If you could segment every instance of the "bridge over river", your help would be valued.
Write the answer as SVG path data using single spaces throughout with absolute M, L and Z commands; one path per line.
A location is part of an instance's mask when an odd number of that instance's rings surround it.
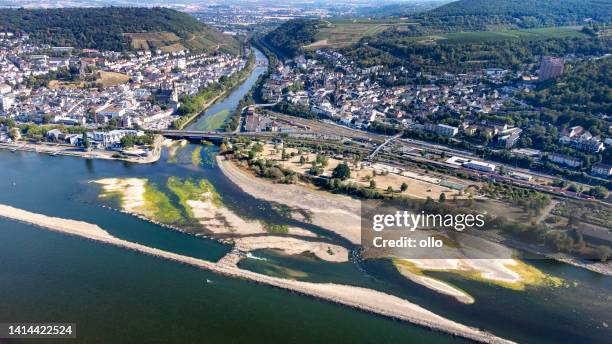
M 238 137 L 240 136 L 252 138 L 257 138 L 270 139 L 276 137 L 291 135 L 297 135 L 304 136 L 317 135 L 317 133 L 310 131 L 280 132 L 242 132 L 208 131 L 178 130 L 159 130 L 157 131 L 149 131 L 149 133 L 162 135 L 165 137 L 175 139 L 200 140 L 205 140 L 215 142 L 219 142 L 226 138 Z

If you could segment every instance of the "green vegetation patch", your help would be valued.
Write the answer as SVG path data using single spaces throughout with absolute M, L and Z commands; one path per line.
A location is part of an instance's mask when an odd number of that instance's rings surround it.
M 197 125 L 199 130 L 216 130 L 222 127 L 230 115 L 230 109 L 224 109 L 217 112 L 211 114 L 205 115 L 203 119 Z
M 198 165 L 199 167 L 202 161 L 201 153 L 202 149 L 202 146 L 198 146 L 192 151 L 191 158 L 192 164 L 197 167 Z
M 555 27 L 551 28 L 543 28 L 519 30 L 491 31 L 459 32 L 449 33 L 433 36 L 416 37 L 410 38 L 418 41 L 423 39 L 442 40 L 446 43 L 476 43 L 488 41 L 507 40 L 541 40 L 553 38 L 588 38 L 588 35 L 580 31 L 580 27 Z
M 180 210 L 173 205 L 168 195 L 163 192 L 153 183 L 148 183 L 145 187 L 144 199 L 145 201 L 145 215 L 150 216 L 155 220 L 165 224 L 180 224 L 184 222 L 184 219 Z
M 261 222 L 263 227 L 268 233 L 273 234 L 288 234 L 288 227 L 287 225 L 279 224 L 274 224 L 263 222 Z
M 509 264 L 505 266 L 516 273 L 520 276 L 520 280 L 515 282 L 505 281 L 484 277 L 483 272 L 473 269 L 468 270 L 466 269 L 433 270 L 430 272 L 441 272 L 450 273 L 467 279 L 490 284 L 513 290 L 522 291 L 529 287 L 564 287 L 566 284 L 563 279 L 551 276 L 534 267 L 516 259 L 517 265 L 511 265 Z M 434 278 L 413 263 L 402 259 L 393 259 L 392 261 L 396 268 L 400 266 L 417 275 L 422 275 Z
M 344 20 L 340 21 L 334 21 L 326 22 L 327 26 L 320 28 L 314 37 L 315 42 L 304 47 L 314 49 L 324 47 L 330 47 L 334 48 L 345 47 L 357 43 L 361 38 L 378 34 L 390 27 L 406 25 L 406 23 L 398 21 L 397 22 L 389 21 L 355 21 Z
M 201 201 L 209 201 L 214 205 L 218 207 L 223 206 L 222 199 L 220 195 L 216 191 L 213 185 L 209 181 L 204 179 L 196 180 L 190 178 L 182 180 L 177 177 L 170 177 L 167 182 L 168 189 L 176 195 L 180 204 L 183 208 L 185 213 L 190 220 L 194 218 L 190 205 L 186 202 L 190 200 Z

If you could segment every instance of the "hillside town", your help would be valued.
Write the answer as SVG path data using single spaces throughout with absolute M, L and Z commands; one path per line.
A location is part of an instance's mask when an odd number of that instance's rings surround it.
M 546 80 L 561 75 L 564 71 L 564 59 L 543 56 L 536 76 L 532 76 L 528 70 L 516 72 L 498 68 L 489 68 L 463 74 L 446 73 L 439 75 L 417 74 L 419 82 L 387 87 L 378 81 L 382 78 L 396 78 L 397 73 L 390 72 L 381 65 L 365 68 L 360 68 L 339 52 L 317 50 L 313 58 L 307 58 L 303 55 L 279 63 L 260 91 L 263 100 L 270 103 L 284 104 L 284 108 L 299 112 L 304 115 L 330 119 L 339 124 L 356 129 L 383 132 L 388 134 L 404 130 L 454 140 L 480 140 L 479 147 L 488 146 L 497 150 L 522 151 L 515 149 L 523 134 L 524 128 L 484 117 L 493 117 L 509 106 L 526 106 L 518 94 L 532 92 L 538 79 Z M 589 154 L 599 153 L 612 146 L 612 139 L 590 134 L 585 128 L 577 126 L 565 130 L 559 137 L 558 144 Z M 575 167 L 584 165 L 580 158 L 555 153 L 548 156 L 548 161 L 561 165 Z M 612 175 L 605 164 L 595 164 L 592 169 L 592 174 L 605 177 Z M 542 156 L 543 152 L 532 150 L 537 156 Z
M 491 113 L 500 109 L 505 101 L 514 101 L 511 88 L 505 88 L 501 91 L 490 87 L 490 83 L 498 83 L 508 78 L 509 70 L 489 69 L 469 74 L 421 75 L 427 83 L 386 87 L 372 80 L 372 74 L 382 72 L 384 66 L 376 66 L 362 69 L 337 52 L 316 51 L 319 59 L 306 59 L 302 56 L 278 66 L 277 70 L 263 87 L 262 93 L 263 99 L 272 102 L 286 101 L 292 104 L 309 107 L 313 113 L 336 119 L 341 123 L 355 128 L 366 129 L 372 122 L 378 122 L 409 127 L 419 123 L 426 124 L 427 118 L 440 111 L 446 111 L 472 113 Z M 459 129 L 459 125 L 453 130 L 440 132 L 453 137 Z M 435 82 L 442 79 L 448 82 L 444 86 L 438 86 Z M 425 129 L 435 130 L 439 127 L 423 125 Z M 468 128 L 472 123 L 461 124 Z
M 141 51 L 126 53 L 88 49 L 77 50 L 69 47 L 33 46 L 27 43 L 27 36 L 13 37 L 11 33 L 5 33 L 0 36 L 0 117 L 13 119 L 19 123 L 78 125 L 93 129 L 101 127 L 152 129 L 164 129 L 169 127 L 175 117 L 173 113 L 180 105 L 180 96 L 193 95 L 206 86 L 243 69 L 246 63 L 246 59 L 226 54 L 192 54 L 188 51 L 165 52 L 159 51 Z

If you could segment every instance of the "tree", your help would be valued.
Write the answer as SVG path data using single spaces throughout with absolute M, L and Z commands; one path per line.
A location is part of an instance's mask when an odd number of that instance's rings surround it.
M 301 165 L 302 165 L 306 162 L 306 158 L 304 156 L 300 156 L 299 163 Z
M 376 182 L 373 178 L 371 181 L 370 179 L 370 183 L 369 185 L 370 189 L 375 189 L 376 187 Z
M 224 154 L 228 152 L 230 150 L 229 147 L 230 147 L 227 142 L 222 142 L 219 149 L 220 154 Z
M 131 135 L 126 135 L 120 139 L 120 141 L 121 145 L 125 148 L 130 148 L 134 146 L 135 142 L 136 135 L 129 134 Z
M 20 136 L 20 132 L 18 128 L 11 128 L 9 131 L 9 137 L 14 141 L 19 140 L 21 135 Z
M 341 180 L 345 180 L 351 177 L 351 172 L 350 168 L 346 162 L 342 162 L 342 163 L 337 165 L 334 169 L 332 173 L 332 178 L 337 178 Z
M 320 163 L 323 168 L 327 167 L 328 163 L 328 157 L 323 154 L 319 153 L 318 153 L 316 157 L 316 163 Z
M 387 188 L 387 192 L 390 193 L 391 193 L 393 192 L 393 188 L 389 185 Z
M 401 192 L 405 192 L 408 188 L 408 184 L 405 182 L 403 182 L 400 187 Z
M 82 142 L 83 146 L 85 149 L 89 149 L 91 146 L 89 139 L 88 135 L 87 137 L 87 133 L 86 130 L 83 134 L 82 138 Z
M 609 193 L 609 192 L 605 187 L 601 186 L 596 186 L 592 188 L 591 188 L 588 193 L 590 195 L 600 199 L 604 199 L 608 197 Z
M 445 193 L 441 193 L 439 197 L 439 201 L 440 203 L 444 203 L 446 201 L 446 197 Z
M 283 148 L 281 154 L 281 160 L 287 160 L 288 157 L 286 151 L 284 147 Z

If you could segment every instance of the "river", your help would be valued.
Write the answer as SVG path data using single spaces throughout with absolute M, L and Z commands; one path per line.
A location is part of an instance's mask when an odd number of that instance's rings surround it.
M 402 342 L 453 343 L 466 341 L 418 327 L 246 281 L 219 276 L 192 267 L 7 220 L 0 218 L 0 322 L 77 322 L 77 342 L 96 343 L 133 343 L 135 337 L 140 342 L 215 342 L 285 343 L 340 342 L 395 343 Z M 555 343 L 564 342 L 605 343 L 609 341 L 612 279 L 560 263 L 545 261 L 530 262 L 543 271 L 567 281 L 567 286 L 559 288 L 546 287 L 515 291 L 442 273 L 435 275 L 469 292 L 477 301 L 471 305 L 461 304 L 406 280 L 386 262 L 344 263 L 327 263 L 308 256 L 287 257 L 271 251 L 260 251 L 240 264 L 242 268 L 273 275 L 320 282 L 330 281 L 379 289 L 405 298 L 450 319 L 487 330 L 499 336 L 524 343 Z M 215 147 L 207 146 L 201 151 L 202 162 L 195 167 L 191 156 L 197 145 L 188 144 L 171 157 L 165 148 L 159 162 L 148 165 L 44 155 L 34 153 L 0 151 L 0 203 L 52 216 L 80 220 L 99 225 L 117 237 L 189 256 L 216 261 L 231 248 L 212 240 L 176 232 L 115 210 L 118 206 L 116 200 L 99 198 L 100 187 L 90 181 L 110 177 L 145 177 L 162 188 L 169 177 L 208 179 L 222 197 L 225 205 L 242 216 L 274 223 L 290 223 L 276 207 L 246 195 L 226 178 L 214 163 Z M 213 105 L 191 128 L 215 129 L 206 116 L 233 109 L 266 67 L 256 67 L 246 82 L 223 101 Z
M 255 84 L 258 78 L 267 71 L 267 66 L 268 60 L 260 50 L 253 48 L 256 59 L 256 65 L 248 78 L 229 95 L 225 98 L 217 102 L 211 106 L 191 124 L 185 129 L 190 130 L 200 130 L 204 131 L 215 130 L 221 127 L 226 120 L 233 114 L 237 107 L 239 102 L 249 91 Z

